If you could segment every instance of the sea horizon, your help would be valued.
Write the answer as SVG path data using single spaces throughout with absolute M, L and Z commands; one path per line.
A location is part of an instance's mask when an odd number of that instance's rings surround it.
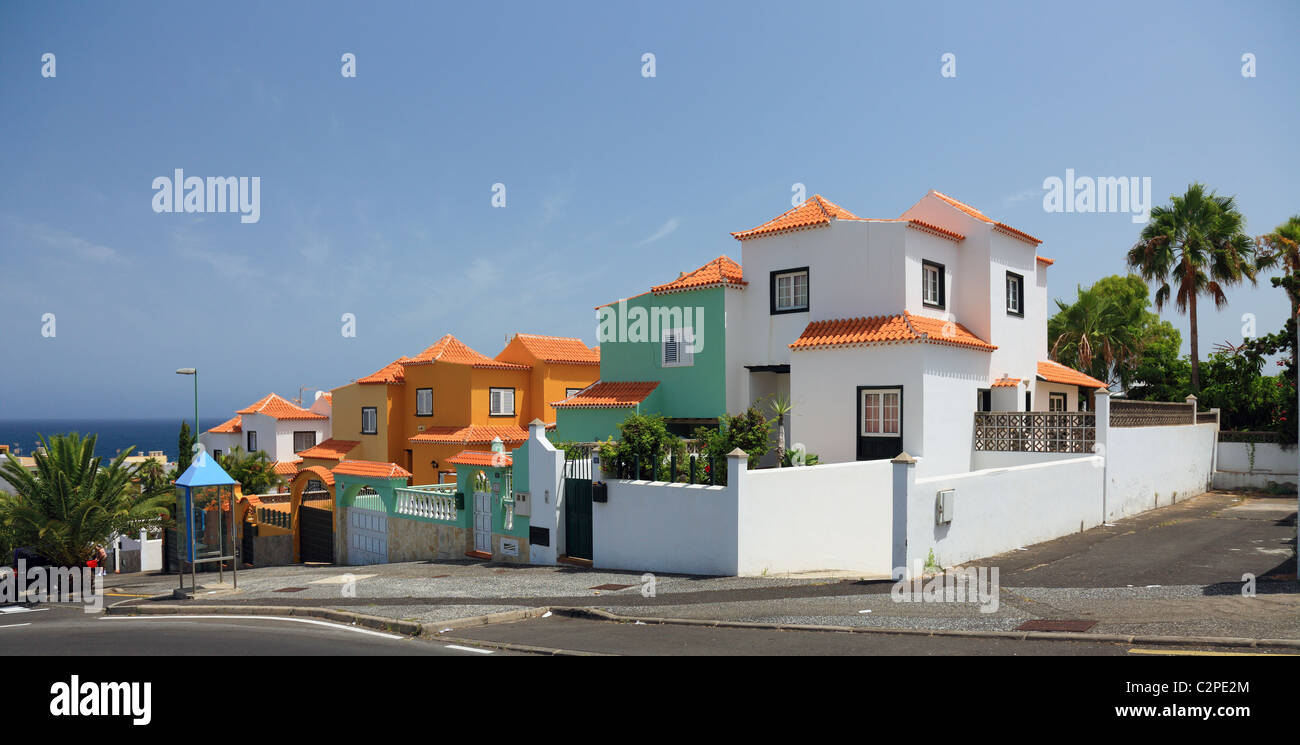
M 36 450 L 40 437 L 76 432 L 84 436 L 93 434 L 97 436 L 95 455 L 110 458 L 127 448 L 133 446 L 132 454 L 143 454 L 153 450 L 162 450 L 170 461 L 175 461 L 178 453 L 178 439 L 182 420 L 193 426 L 193 416 L 187 417 L 51 417 L 0 419 L 0 445 L 8 445 L 15 454 L 30 455 Z M 226 420 L 215 415 L 200 419 L 200 426 L 208 428 Z

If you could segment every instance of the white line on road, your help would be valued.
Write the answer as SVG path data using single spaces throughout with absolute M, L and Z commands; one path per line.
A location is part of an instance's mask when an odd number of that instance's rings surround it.
M 219 619 L 272 620 L 296 622 L 323 626 L 336 629 L 366 634 L 398 640 L 406 640 L 407 637 L 312 619 L 255 615 L 174 615 L 160 614 L 158 615 L 123 616 L 104 616 L 99 620 L 125 619 L 172 620 L 207 619 Z
M 48 608 L 32 608 L 21 606 L 7 606 L 3 607 L 0 607 L 0 614 L 7 614 L 31 612 L 35 612 L 49 610 Z
M 30 623 L 20 623 L 18 624 L 12 624 L 0 626 L 0 628 L 12 628 L 31 625 Z
M 457 645 L 446 645 L 446 649 L 452 649 L 483 654 L 492 654 L 494 650 L 482 649 L 475 648 Z

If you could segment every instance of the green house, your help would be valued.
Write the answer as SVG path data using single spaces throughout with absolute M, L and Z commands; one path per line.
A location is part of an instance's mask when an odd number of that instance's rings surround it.
M 723 255 L 697 269 L 639 295 L 598 307 L 597 315 L 601 362 L 600 380 L 563 401 L 552 402 L 558 416 L 554 440 L 590 442 L 618 436 L 618 426 L 629 414 L 660 414 L 668 420 L 669 430 L 679 435 L 690 435 L 698 425 L 714 425 L 729 409 L 740 410 L 737 386 L 728 386 L 729 355 L 736 356 L 738 343 L 728 338 L 728 318 L 736 319 L 732 329 L 739 330 L 740 292 L 746 284 L 740 264 Z

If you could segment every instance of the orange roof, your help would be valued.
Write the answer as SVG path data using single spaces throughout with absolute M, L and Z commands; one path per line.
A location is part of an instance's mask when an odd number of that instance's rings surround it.
M 303 478 L 315 478 L 320 480 L 327 486 L 331 486 L 335 484 L 334 474 L 328 469 L 321 466 L 310 466 L 299 471 L 293 480 L 297 480 Z
M 992 383 L 990 387 L 1016 387 L 1021 383 L 1021 379 L 1006 377 L 1002 377 Z
M 973 207 L 932 189 L 931 193 L 950 205 L 971 216 L 983 222 L 993 225 L 998 229 L 1014 237 L 1036 244 L 1042 244 L 1041 240 L 998 221 L 994 220 Z
M 404 363 L 411 360 L 404 356 L 369 375 L 358 379 L 355 382 L 362 384 L 387 384 L 392 385 L 404 383 Z
M 734 237 L 741 241 L 760 236 L 789 231 L 829 225 L 832 219 L 857 219 L 856 215 L 829 201 L 817 194 L 797 206 L 753 229 L 731 233 Z
M 1093 377 L 1053 361 L 1046 360 L 1037 362 L 1037 374 L 1038 378 L 1045 381 L 1095 389 L 1108 387 L 1105 383 Z
M 659 385 L 659 381 L 639 382 L 608 382 L 598 381 L 571 397 L 560 401 L 551 402 L 551 406 L 558 408 L 630 408 L 642 402 Z
M 1036 261 L 1045 265 L 1049 266 L 1054 264 L 1054 260 L 1046 257 L 1040 256 L 1036 256 Z
M 208 430 L 209 433 L 238 433 L 242 432 L 242 417 L 238 415 Z
M 464 450 L 447 459 L 447 463 L 455 465 L 463 465 L 497 467 L 511 466 L 513 462 L 512 456 L 506 453 L 500 453 Z
M 655 294 L 677 292 L 718 286 L 743 287 L 748 283 L 743 279 L 742 266 L 727 256 L 720 256 L 695 270 L 684 274 L 674 281 L 652 287 L 651 291 Z
M 587 346 L 581 339 L 519 333 L 515 337 L 537 359 L 550 363 L 599 365 L 600 360 L 599 352 Z
M 248 407 L 238 410 L 237 414 L 263 414 L 276 419 L 287 420 L 324 420 L 329 417 L 311 412 L 281 397 L 275 393 L 271 393 Z
M 298 465 L 303 461 L 299 458 L 295 460 L 285 460 L 275 461 L 273 469 L 275 473 L 284 476 L 292 477 L 297 474 L 299 470 Z
M 504 362 L 493 359 L 474 350 L 451 334 L 446 334 L 437 342 L 403 364 L 429 364 L 437 362 L 466 365 L 483 368 L 523 370 L 532 369 L 527 365 Z
M 360 443 L 359 441 L 349 441 L 330 438 L 312 447 L 296 453 L 301 458 L 310 458 L 340 460 L 346 457 L 348 453 Z
M 394 463 L 390 463 L 362 460 L 344 460 L 331 470 L 336 474 L 369 477 L 392 478 L 410 478 L 413 474 Z
M 922 342 L 966 347 L 989 351 L 997 347 L 981 339 L 960 324 L 930 317 L 913 315 L 905 311 L 900 315 L 818 321 L 811 322 L 789 347 L 793 350 L 803 350 L 891 343 Z
M 466 427 L 444 426 L 431 427 L 408 439 L 412 442 L 459 444 L 470 444 L 489 443 L 498 437 L 505 443 L 519 443 L 527 440 L 529 433 L 527 429 L 513 425 L 471 425 Z
M 965 236 L 960 234 L 932 224 L 918 220 L 910 219 L 907 226 L 958 242 L 965 240 Z

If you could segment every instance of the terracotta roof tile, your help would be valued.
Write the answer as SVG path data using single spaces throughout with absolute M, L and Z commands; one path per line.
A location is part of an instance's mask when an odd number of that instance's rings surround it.
M 390 463 L 362 460 L 344 460 L 331 470 L 336 474 L 368 477 L 391 478 L 410 478 L 413 474 L 394 463 Z
M 576 338 L 526 334 L 520 333 L 515 336 L 528 351 L 539 360 L 550 363 L 599 365 L 600 360 L 599 352 L 589 347 L 580 339 Z
M 1036 261 L 1045 265 L 1049 266 L 1054 264 L 1054 260 L 1043 256 L 1036 256 Z
M 958 242 L 965 240 L 965 236 L 950 230 L 925 222 L 918 220 L 912 219 L 907 221 L 910 227 Z
M 496 360 L 481 354 L 450 334 L 447 334 L 436 343 L 403 364 L 408 365 L 429 364 L 437 362 L 466 365 L 482 368 L 524 370 L 532 369 L 530 366 Z
M 314 413 L 294 404 L 275 393 L 271 393 L 253 404 L 236 412 L 241 415 L 250 414 L 261 414 L 282 420 L 324 420 L 329 417 Z
M 334 474 L 327 468 L 320 466 L 310 466 L 299 471 L 294 480 L 305 478 L 313 478 L 321 481 L 327 486 L 333 486 L 335 482 Z
M 856 215 L 829 201 L 818 195 L 814 195 L 802 204 L 759 226 L 749 230 L 732 233 L 733 237 L 742 241 L 756 237 L 789 231 L 829 225 L 832 219 L 858 219 Z
M 741 265 L 726 256 L 721 256 L 686 274 L 673 281 L 652 287 L 651 291 L 656 294 L 671 293 L 717 286 L 740 287 L 746 286 Z
M 788 346 L 795 351 L 846 346 L 915 342 L 923 342 L 973 348 L 988 351 L 995 350 L 995 346 L 979 338 L 959 323 L 923 316 L 914 315 L 906 312 L 896 315 L 809 322 L 800 337 Z
M 299 464 L 302 462 L 300 458 L 296 460 L 283 460 L 275 461 L 273 469 L 275 473 L 284 476 L 291 478 L 299 472 Z
M 454 465 L 464 465 L 494 467 L 512 466 L 513 462 L 512 456 L 506 453 L 463 450 L 445 461 Z
M 242 417 L 239 415 L 236 416 L 208 430 L 209 433 L 238 433 L 242 432 Z
M 950 205 L 978 220 L 992 225 L 999 230 L 1019 239 L 1036 244 L 1042 244 L 1041 240 L 993 219 L 971 206 L 942 193 L 932 190 L 931 193 Z
M 312 447 L 296 453 L 301 458 L 310 458 L 340 460 L 344 459 L 351 450 L 361 443 L 357 441 L 352 441 L 330 438 Z
M 1037 362 L 1037 374 L 1038 378 L 1045 381 L 1070 385 L 1074 385 L 1085 388 L 1094 389 L 1108 387 L 1105 383 L 1093 377 L 1053 361 L 1047 360 Z
M 598 381 L 569 398 L 549 404 L 556 408 L 630 408 L 641 402 L 660 385 L 658 381 L 636 382 L 608 382 Z
M 472 444 L 482 444 L 491 443 L 495 437 L 500 437 L 503 443 L 521 443 L 528 439 L 528 429 L 512 425 L 471 425 L 464 427 L 447 426 L 431 427 L 408 439 L 415 443 Z
M 1007 377 L 1003 377 L 998 379 L 991 384 L 991 387 L 1017 387 L 1021 383 L 1020 379 Z
M 376 384 L 397 385 L 404 382 L 404 369 L 403 364 L 411 359 L 404 356 L 371 374 L 356 380 L 358 384 Z

